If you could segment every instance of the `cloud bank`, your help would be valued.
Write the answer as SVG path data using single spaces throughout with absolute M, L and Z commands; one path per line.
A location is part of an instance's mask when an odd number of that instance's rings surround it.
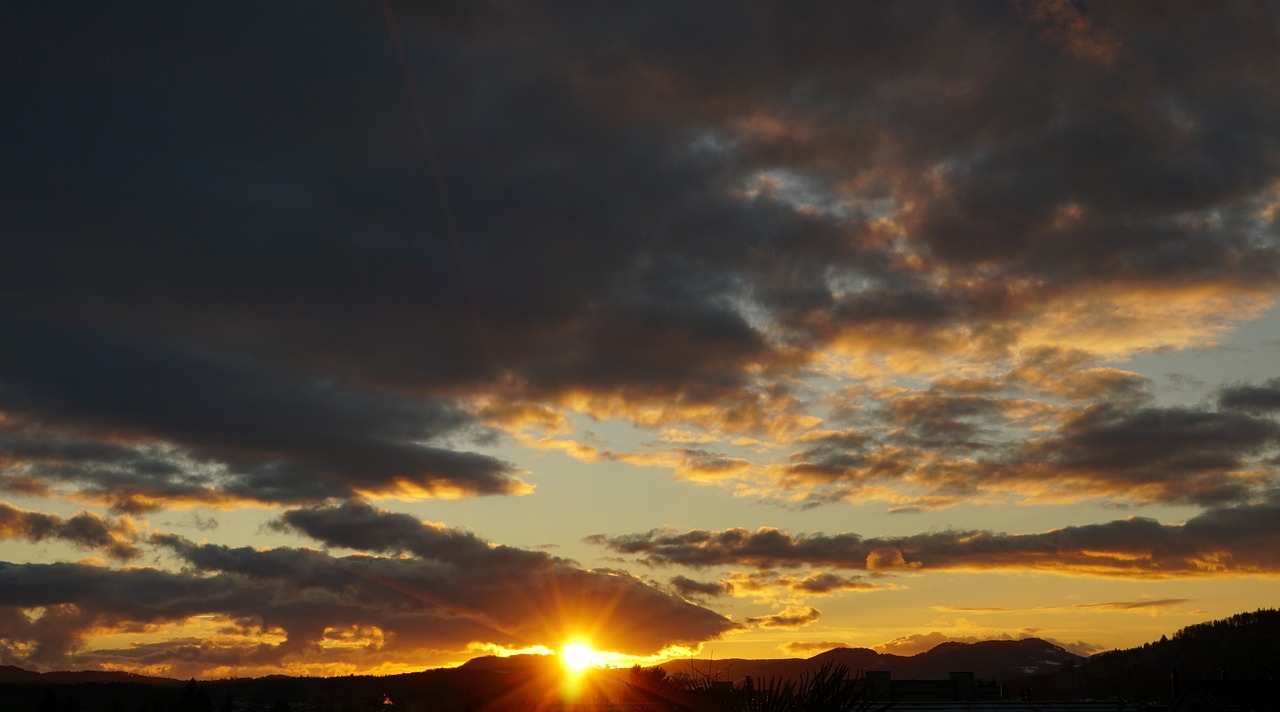
M 13 37 L 0 50 L 14 101 L 5 116 L 0 281 L 0 530 L 4 546 L 3 662 L 126 666 L 331 664 L 366 649 L 375 666 L 445 647 L 553 645 L 567 624 L 611 626 L 612 644 L 637 651 L 714 639 L 740 624 L 680 597 L 732 605 L 756 595 L 772 606 L 759 623 L 799 620 L 781 600 L 887 589 L 864 573 L 1020 569 L 1127 578 L 1274 576 L 1280 381 L 1268 373 L 1210 385 L 1203 401 L 1160 399 L 1133 357 L 1215 347 L 1274 307 L 1280 285 L 1280 90 L 1274 78 L 1280 21 L 1273 6 L 1223 1 L 1211 9 L 1035 0 L 987 4 L 723 2 L 417 4 L 395 0 L 377 5 L 242 2 L 65 9 L 49 2 L 12 11 Z M 666 589 L 625 572 L 594 569 L 395 511 L 429 499 L 534 497 L 562 461 L 555 452 L 610 472 L 633 466 L 764 504 L 747 528 L 594 536 L 607 551 L 662 565 L 727 568 L 709 582 L 676 575 Z M 907 515 L 1035 504 L 1133 508 L 1137 516 L 1031 533 L 945 529 L 897 537 L 786 533 L 772 517 L 853 503 Z M 191 540 L 155 524 L 160 512 L 200 507 L 224 512 L 257 507 L 277 522 L 254 547 Z M 282 541 L 297 535 L 349 553 L 323 553 Z M 160 640 L 100 649 L 154 627 Z M 587 431 L 591 422 L 638 434 L 612 438 Z M 118 563 L 65 562 L 67 548 Z M 1145 515 L 1190 510 L 1182 524 Z M 633 626 L 617 623 L 623 605 L 638 611 Z
M 1208 510 L 1181 524 L 1162 524 L 1150 518 L 1135 517 L 1098 524 L 1071 526 L 1035 534 L 1011 534 L 979 530 L 961 531 L 953 530 L 896 537 L 863 537 L 855 533 L 795 535 L 772 528 L 744 529 L 674 531 L 654 530 L 646 533 L 616 536 L 594 535 L 587 540 L 650 564 L 696 567 L 751 566 L 763 569 L 805 566 L 876 572 L 922 572 L 948 570 L 1042 571 L 1061 574 L 1154 579 L 1174 577 L 1249 575 L 1280 576 L 1280 560 L 1271 544 L 1280 533 L 1280 506 L 1273 502 Z
M 358 502 L 341 506 L 288 510 L 279 521 L 327 544 L 366 552 L 409 553 L 407 557 L 361 553 L 340 556 L 312 549 L 287 547 L 263 549 L 194 542 L 174 534 L 153 533 L 149 543 L 174 555 L 183 563 L 179 572 L 146 567 L 115 569 L 82 563 L 0 564 L 0 654 L 6 662 L 42 665 L 173 665 L 185 674 L 208 674 L 239 668 L 339 671 L 350 668 L 351 645 L 358 641 L 365 666 L 464 650 L 479 642 L 518 650 L 586 635 L 605 649 L 646 656 L 676 645 L 695 645 L 740 627 L 723 616 L 668 595 L 625 572 L 587 570 L 543 553 L 492 545 L 471 534 L 429 524 Z M 91 636 L 124 632 L 143 626 L 162 632 L 154 643 L 113 650 L 88 647 Z M 189 639 L 172 632 L 199 619 L 220 620 L 218 633 L 192 651 Z

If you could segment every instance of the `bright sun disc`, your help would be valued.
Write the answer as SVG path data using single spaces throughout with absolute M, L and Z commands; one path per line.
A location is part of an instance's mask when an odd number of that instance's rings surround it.
M 580 671 L 589 668 L 597 664 L 597 654 L 590 646 L 580 643 L 565 645 L 560 654 L 562 662 L 569 670 Z

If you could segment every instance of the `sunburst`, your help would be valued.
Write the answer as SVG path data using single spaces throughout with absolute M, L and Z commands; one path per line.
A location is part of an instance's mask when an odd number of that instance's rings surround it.
M 563 646 L 560 652 L 560 658 L 563 665 L 570 671 L 579 672 L 601 665 L 600 654 L 587 643 L 579 641 L 574 641 Z

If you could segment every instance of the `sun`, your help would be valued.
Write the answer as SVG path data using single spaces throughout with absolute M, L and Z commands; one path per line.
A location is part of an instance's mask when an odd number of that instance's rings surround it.
M 600 655 L 587 644 L 580 642 L 573 642 L 563 646 L 560 653 L 561 662 L 568 670 L 576 672 L 582 671 L 600 664 Z

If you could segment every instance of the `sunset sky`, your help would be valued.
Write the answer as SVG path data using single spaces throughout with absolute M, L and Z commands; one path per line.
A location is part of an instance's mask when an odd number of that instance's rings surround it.
M 806 657 L 841 644 L 910 655 L 942 642 L 1039 636 L 1081 654 L 1142 644 L 1189 624 L 1280 603 L 1280 12 L 1276 3 L 1045 2 L 389 2 L 26 2 L 5 12 L 0 278 L 0 663 L 31 669 L 116 669 L 171 676 L 390 673 L 459 664 L 473 657 L 589 645 L 619 666 L 677 657 Z

